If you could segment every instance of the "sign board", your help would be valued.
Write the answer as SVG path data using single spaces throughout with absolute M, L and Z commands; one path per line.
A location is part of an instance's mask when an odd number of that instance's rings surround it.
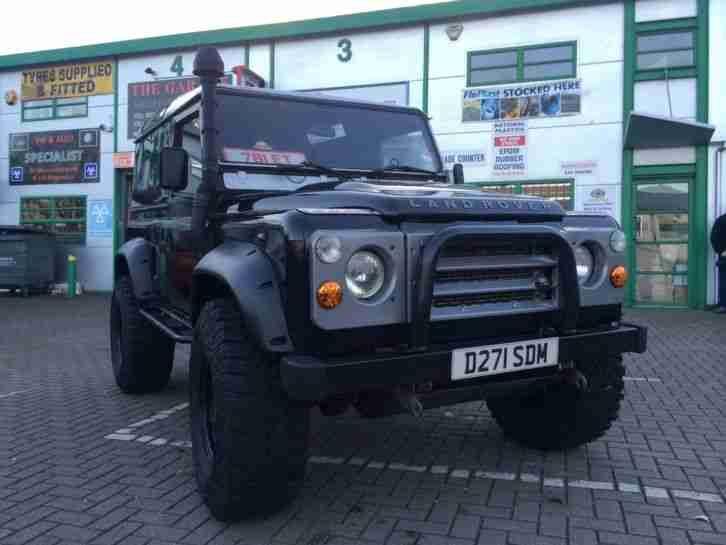
M 442 150 L 441 154 L 445 167 L 450 167 L 456 163 L 460 163 L 466 166 L 478 167 L 482 167 L 486 165 L 486 152 L 482 149 L 476 149 L 471 149 Z
M 112 157 L 114 169 L 129 169 L 134 167 L 135 163 L 135 157 L 134 152 L 115 152 Z
M 544 118 L 574 115 L 581 113 L 581 79 L 568 79 L 551 82 L 534 84 L 524 84 L 503 86 L 467 88 L 462 91 L 462 122 L 494 121 L 498 120 Z
M 177 97 L 196 88 L 199 84 L 199 79 L 193 75 L 187 77 L 173 78 L 139 82 L 128 84 L 127 126 L 127 138 L 132 139 L 136 137 L 146 122 L 154 117 L 159 111 L 167 106 Z M 226 73 L 221 83 L 231 85 L 261 87 L 265 87 L 265 80 L 245 66 L 241 65 L 233 67 L 233 72 Z
M 608 215 L 617 219 L 619 198 L 621 189 L 619 185 L 603 185 L 585 186 L 576 186 L 576 209 L 581 212 Z
M 381 84 L 361 86 L 305 90 L 299 92 L 312 93 L 318 93 L 348 99 L 360 100 L 395 105 L 409 105 L 409 86 L 408 82 L 401 82 L 399 83 Z
M 527 171 L 527 123 L 524 119 L 516 121 L 499 121 L 494 123 L 493 138 L 493 175 L 499 177 L 524 176 Z
M 177 97 L 199 86 L 199 79 L 195 77 L 184 77 L 164 80 L 128 83 L 127 130 L 127 137 L 132 140 L 140 131 L 146 122 L 154 117 L 159 111 L 167 106 Z
M 569 178 L 593 177 L 597 176 L 597 171 L 598 165 L 597 161 L 591 160 L 582 160 L 578 161 L 561 161 L 560 164 L 561 176 Z
M 96 238 L 111 238 L 113 234 L 113 203 L 112 199 L 89 199 L 87 207 L 87 222 L 88 236 Z
M 24 101 L 41 100 L 57 98 L 71 98 L 114 93 L 114 63 L 110 60 L 103 60 L 88 63 L 77 63 L 31 69 L 22 72 L 21 89 L 21 99 Z
M 9 181 L 11 185 L 58 184 L 75 183 L 92 183 L 100 181 L 100 138 L 98 129 L 77 129 L 56 131 L 25 133 L 14 133 L 9 135 Z

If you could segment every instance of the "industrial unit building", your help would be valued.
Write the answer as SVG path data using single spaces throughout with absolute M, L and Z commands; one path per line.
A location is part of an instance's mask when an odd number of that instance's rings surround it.
M 267 86 L 286 90 L 317 91 L 349 97 L 411 105 L 427 111 L 446 164 L 463 163 L 467 182 L 495 191 L 540 195 L 557 200 L 569 210 L 610 214 L 620 221 L 629 239 L 629 304 L 701 307 L 715 302 L 715 258 L 707 239 L 713 220 L 726 210 L 721 149 L 726 136 L 726 108 L 721 102 L 726 81 L 726 0 L 462 0 L 453 2 L 280 24 L 235 28 L 4 56 L 0 62 L 0 224 L 33 224 L 57 232 L 65 252 L 78 256 L 79 279 L 88 290 L 111 290 L 114 251 L 121 242 L 128 183 L 133 171 L 133 136 L 156 109 L 197 84 L 191 74 L 195 50 L 201 43 L 218 46 L 232 82 L 239 82 L 242 64 L 264 79 Z

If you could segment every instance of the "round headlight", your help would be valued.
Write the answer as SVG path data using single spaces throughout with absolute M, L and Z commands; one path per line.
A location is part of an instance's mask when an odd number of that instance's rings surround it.
M 383 286 L 385 275 L 385 269 L 383 261 L 374 253 L 369 251 L 359 251 L 354 254 L 347 263 L 345 278 L 347 287 L 354 297 L 361 299 L 369 299 L 377 294 Z
M 582 284 L 589 280 L 593 272 L 595 259 L 591 251 L 584 245 L 580 245 L 574 248 L 574 255 L 575 257 L 577 274 L 579 283 Z
M 611 235 L 610 240 L 610 246 L 613 251 L 617 253 L 620 253 L 624 251 L 626 247 L 626 238 L 624 232 L 619 230 L 615 230 Z
M 317 256 L 319 260 L 325 263 L 331 264 L 336 262 L 340 259 L 342 254 L 341 249 L 341 242 L 339 238 L 334 236 L 329 236 L 322 236 L 316 241 L 315 250 Z

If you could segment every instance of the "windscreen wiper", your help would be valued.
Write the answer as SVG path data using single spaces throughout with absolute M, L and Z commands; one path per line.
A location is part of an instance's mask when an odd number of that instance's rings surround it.
M 420 173 L 438 177 L 440 173 L 430 170 L 408 165 L 395 165 L 391 164 L 386 167 L 376 169 L 372 171 L 372 174 L 379 176 L 387 172 L 397 172 L 395 171 Z
M 351 176 L 343 174 L 333 169 L 309 160 L 306 160 L 298 164 L 313 170 L 317 173 L 337 178 L 337 180 L 331 181 L 322 181 L 304 185 L 299 188 L 296 192 L 303 191 L 311 191 L 323 189 L 331 189 L 344 182 L 351 180 Z

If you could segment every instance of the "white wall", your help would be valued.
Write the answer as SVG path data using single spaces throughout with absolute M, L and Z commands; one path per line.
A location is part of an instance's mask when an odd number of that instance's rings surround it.
M 421 82 L 423 77 L 423 27 L 381 31 L 346 34 L 310 39 L 275 43 L 275 88 L 288 90 L 354 86 L 399 82 Z M 339 46 L 340 40 L 348 40 L 350 44 L 350 60 L 344 62 L 339 59 L 339 55 L 346 56 Z M 410 103 L 421 108 L 420 101 Z
M 103 124 L 113 127 L 114 107 L 113 94 L 88 97 L 88 117 L 56 120 L 21 122 L 21 100 L 14 106 L 9 106 L 3 101 L 0 107 L 0 224 L 17 224 L 19 220 L 20 198 L 31 196 L 56 196 L 71 195 L 86 196 L 89 201 L 93 199 L 112 199 L 114 178 L 112 161 L 113 145 L 113 134 L 100 131 L 100 171 L 99 181 L 95 183 L 9 186 L 8 134 L 22 132 L 38 132 L 73 129 L 96 128 Z M 87 290 L 110 290 L 112 282 L 112 238 L 93 238 L 87 235 L 87 243 L 81 246 L 65 245 L 61 247 L 61 257 L 68 252 L 78 257 L 78 279 Z M 21 71 L 0 73 L 0 90 L 14 89 L 20 93 Z M 63 277 L 64 270 L 59 273 Z
M 596 175 L 575 178 L 575 186 L 620 186 L 622 169 L 622 86 L 624 10 L 620 3 L 589 7 L 582 7 L 550 12 L 532 13 L 463 22 L 463 33 L 457 41 L 451 41 L 445 33 L 446 23 L 431 25 L 431 37 L 429 101 L 433 127 L 441 149 L 480 148 L 488 152 L 487 165 L 477 168 L 465 167 L 467 181 L 499 181 L 492 174 L 492 122 L 461 122 L 461 94 L 466 85 L 467 52 L 473 51 L 570 41 L 577 41 L 577 78 L 582 79 L 582 109 L 579 115 L 529 120 L 526 180 L 562 178 L 561 161 L 590 160 L 597 162 Z M 615 212 L 617 218 L 620 213 L 618 199 Z M 582 204 L 576 199 L 575 206 Z

